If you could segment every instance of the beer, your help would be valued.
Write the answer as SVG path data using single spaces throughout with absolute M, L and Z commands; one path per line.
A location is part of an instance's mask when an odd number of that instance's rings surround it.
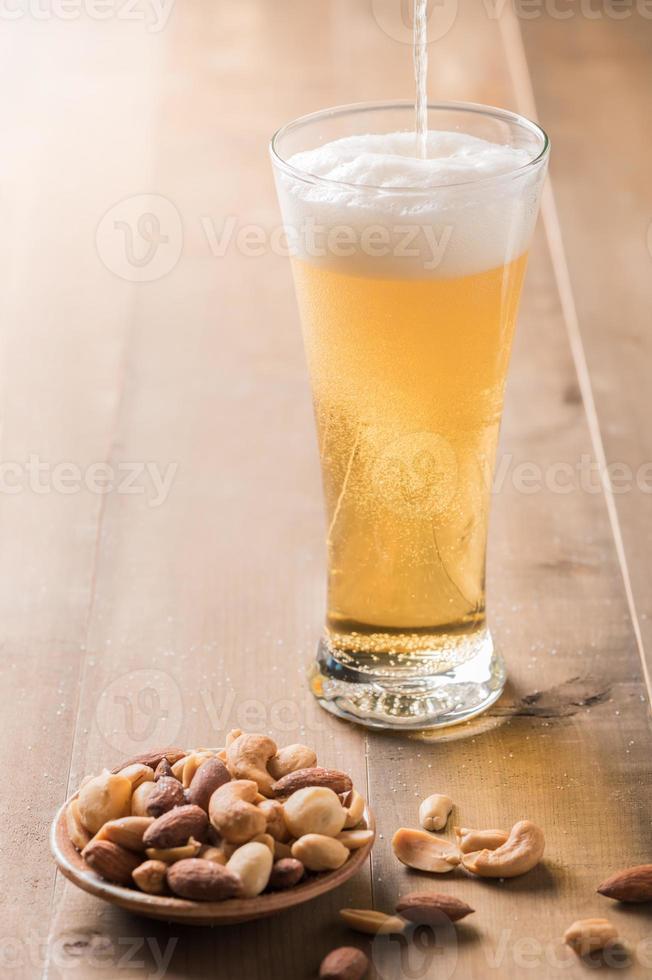
M 288 154 L 285 166 L 277 165 L 277 182 L 285 220 L 294 232 L 292 266 L 313 393 L 327 517 L 328 594 L 325 632 L 311 686 L 326 708 L 372 725 L 410 727 L 447 724 L 481 710 L 500 693 L 505 676 L 485 622 L 485 560 L 491 486 L 510 349 L 544 167 L 532 168 L 533 148 L 488 140 L 457 127 L 427 132 L 424 156 L 414 154 L 414 132 L 398 131 L 346 135 Z
M 484 561 L 491 473 L 498 433 L 509 350 L 526 258 L 521 256 L 508 264 L 467 276 L 439 279 L 368 278 L 322 268 L 317 264 L 297 259 L 294 274 L 313 388 L 326 501 L 329 553 L 328 634 L 331 645 L 339 651 L 366 649 L 385 656 L 427 650 L 457 662 L 474 648 L 446 643 L 447 636 L 481 629 L 484 625 Z

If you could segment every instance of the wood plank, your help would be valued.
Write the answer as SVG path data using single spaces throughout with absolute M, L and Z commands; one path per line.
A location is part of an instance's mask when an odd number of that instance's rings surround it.
M 323 614 L 323 517 L 308 384 L 287 262 L 274 254 L 252 259 L 232 247 L 222 259 L 212 255 L 200 219 L 212 219 L 218 236 L 225 216 L 235 213 L 239 225 L 278 222 L 266 144 L 275 123 L 273 106 L 254 110 L 246 75 L 237 87 L 224 36 L 238 18 L 226 13 L 206 25 L 205 8 L 179 10 L 163 69 L 148 81 L 157 88 L 161 112 L 151 132 L 154 159 L 150 186 L 170 198 L 184 217 L 184 251 L 177 268 L 150 288 L 137 289 L 137 306 L 132 315 L 113 459 L 146 460 L 177 467 L 172 490 L 160 508 L 141 496 L 107 498 L 101 533 L 87 655 L 82 676 L 70 788 L 84 775 L 156 741 L 220 745 L 231 726 L 267 731 L 283 742 L 306 741 L 316 746 L 323 761 L 346 768 L 365 790 L 365 738 L 344 728 L 318 708 L 307 692 L 303 671 L 315 647 Z M 65 975 L 72 955 L 55 956 L 56 949 L 72 950 L 81 976 L 142 976 L 143 966 L 153 972 L 169 941 L 174 948 L 166 976 L 207 976 L 218 966 L 222 977 L 306 976 L 332 945 L 332 923 L 340 903 L 370 904 L 369 873 L 337 893 L 276 919 L 225 930 L 199 930 L 138 922 L 60 882 L 50 943 L 49 978 Z M 270 46 L 267 11 L 258 5 L 244 15 L 232 43 L 248 47 L 247 61 L 236 71 L 271 70 L 279 55 Z M 130 939 L 147 938 L 134 963 L 119 960 Z M 198 85 L 207 62 L 214 64 L 211 85 Z M 251 133 L 242 136 L 242 121 L 251 108 Z M 94 961 L 100 944 L 109 951 L 101 964 Z M 208 119 L 222 120 L 211 132 L 205 130 Z
M 104 498 L 75 482 L 91 465 L 106 460 L 113 434 L 131 289 L 108 275 L 93 247 L 94 224 L 112 195 L 120 196 L 121 181 L 137 179 L 143 168 L 144 125 L 151 112 L 147 99 L 133 99 L 132 113 L 125 117 L 119 103 L 143 73 L 144 51 L 125 40 L 122 53 L 116 52 L 111 74 L 93 67 L 95 92 L 104 102 L 102 120 L 94 116 L 89 98 L 80 99 L 80 75 L 91 63 L 80 32 L 54 19 L 48 26 L 27 17 L 13 23 L 3 22 L 1 71 L 6 98 L 1 111 L 6 147 L 1 166 L 3 230 L 2 429 L 3 491 L 0 495 L 0 608 L 3 654 L 0 713 L 3 723 L 0 764 L 11 777 L 11 793 L 3 793 L 2 915 L 1 919 L 2 965 L 16 977 L 42 975 L 55 871 L 43 854 L 51 816 L 66 791 L 75 720 L 81 651 L 85 645 L 98 527 Z M 68 487 L 79 492 L 61 492 L 56 467 L 70 464 Z M 29 459 L 50 468 L 28 474 Z M 129 79 L 119 79 L 127 60 L 133 69 Z M 105 144 L 108 132 L 120 150 L 118 154 Z M 56 86 L 48 75 L 55 61 Z
M 54 591 L 47 615 L 33 623 L 20 613 L 16 588 L 6 613 L 17 640 L 36 651 L 29 667 L 55 681 L 59 663 L 69 664 L 64 698 L 75 690 L 82 645 L 78 709 L 65 731 L 48 727 L 40 735 L 41 756 L 52 746 L 61 761 L 45 807 L 55 808 L 69 759 L 68 738 L 75 723 L 69 788 L 86 773 L 158 739 L 219 742 L 232 725 L 268 730 L 284 741 L 304 739 L 317 745 L 323 758 L 348 768 L 363 785 L 367 750 L 372 799 L 384 835 L 376 849 L 372 881 L 375 905 L 389 909 L 400 890 L 418 886 L 389 856 L 388 841 L 398 823 L 414 823 L 419 796 L 440 788 L 450 792 L 465 823 L 539 819 L 550 837 L 546 870 L 505 885 L 468 882 L 460 877 L 434 885 L 460 895 L 478 908 L 473 920 L 436 960 L 409 962 L 410 970 L 467 978 L 550 977 L 555 943 L 571 919 L 607 910 L 634 944 L 646 935 L 647 918 L 614 908 L 592 893 L 599 878 L 620 864 L 650 859 L 649 821 L 642 800 L 650 783 L 650 733 L 634 638 L 603 498 L 575 492 L 570 495 L 518 493 L 509 477 L 495 502 L 489 582 L 494 627 L 512 672 L 509 695 L 487 719 L 424 742 L 367 736 L 326 716 L 307 696 L 303 677 L 323 616 L 323 542 L 317 455 L 304 364 L 287 262 L 271 253 L 248 257 L 231 246 L 222 258 L 212 255 L 201 218 L 212 220 L 217 236 L 227 215 L 271 229 L 279 219 L 264 144 L 273 127 L 305 111 L 348 100 L 413 96 L 409 46 L 384 31 L 376 18 L 382 5 L 336 0 L 177 6 L 164 32 L 151 35 L 130 25 L 58 25 L 67 41 L 49 56 L 57 78 L 84 79 L 68 129 L 56 134 L 49 146 L 48 165 L 55 170 L 86 150 L 84 127 L 94 125 L 95 153 L 86 173 L 55 181 L 69 186 L 68 210 L 55 216 L 67 228 L 83 227 L 90 242 L 101 213 L 122 197 L 147 191 L 167 196 L 183 217 L 183 250 L 178 265 L 164 278 L 140 286 L 96 274 L 81 305 L 71 300 L 50 338 L 45 303 L 24 285 L 15 293 L 28 312 L 34 340 L 52 352 L 56 390 L 44 389 L 41 412 L 53 414 L 47 447 L 76 459 L 105 459 L 108 419 L 116 419 L 109 459 L 177 465 L 169 496 L 152 507 L 152 494 L 105 497 L 102 511 L 74 509 L 65 498 L 46 513 L 28 506 L 12 541 L 29 542 L 38 553 L 50 525 L 56 521 L 43 580 Z M 46 976 L 308 976 L 331 945 L 356 940 L 335 918 L 336 908 L 371 902 L 369 878 L 304 911 L 227 932 L 169 929 L 112 911 L 59 881 L 54 902 Z M 503 450 L 542 467 L 592 451 L 550 260 L 540 236 L 532 260 L 510 385 Z M 431 95 L 517 105 L 498 22 L 476 4 L 462 2 L 453 28 L 431 49 Z M 54 283 L 75 281 L 70 269 L 95 259 L 77 240 L 44 241 Z M 16 333 L 16 357 L 23 361 L 10 395 L 16 405 L 20 377 L 54 385 Z M 95 556 L 68 548 L 75 529 L 88 523 Z M 45 711 L 47 695 L 40 689 L 21 704 L 21 714 Z M 66 657 L 51 665 L 46 656 L 58 635 Z M 39 898 L 30 911 L 45 923 L 48 900 Z M 22 745 L 18 710 L 10 756 Z M 32 434 L 15 438 L 16 453 L 33 445 Z M 548 693 L 532 705 L 522 699 L 544 686 Z M 32 176 L 27 171 L 16 185 L 29 192 Z M 524 938 L 544 944 L 542 953 L 524 947 Z M 640 956 L 627 975 L 645 975 Z M 40 971 L 25 963 L 22 976 L 40 976 Z M 383 942 L 372 945 L 382 968 Z M 572 960 L 566 976 L 584 975 Z M 22 589 L 34 588 L 27 569 Z
M 461 730 L 430 737 L 421 745 L 373 733 L 369 746 L 371 799 L 381 799 L 387 838 L 374 849 L 374 895 L 378 907 L 390 911 L 398 894 L 421 887 L 445 890 L 469 902 L 478 912 L 440 951 L 413 955 L 408 965 L 422 972 L 436 963 L 438 974 L 465 978 L 581 976 L 586 968 L 559 942 L 565 928 L 577 917 L 608 914 L 634 947 L 631 975 L 646 976 L 648 920 L 597 897 L 594 887 L 613 869 L 649 860 L 652 838 L 645 802 L 651 781 L 649 713 L 636 642 L 604 497 L 581 491 L 520 493 L 509 475 L 494 501 L 489 567 L 489 614 L 510 673 L 509 691 L 496 710 Z M 545 476 L 558 461 L 573 464 L 593 450 L 551 262 L 541 229 L 531 259 L 509 387 L 501 450 L 513 457 L 510 472 L 522 462 L 534 463 Z M 547 829 L 547 864 L 526 878 L 498 884 L 476 883 L 457 875 L 441 882 L 398 868 L 388 842 L 394 827 L 415 824 L 419 797 L 436 791 L 450 794 L 457 804 L 455 822 L 470 826 L 507 826 L 525 816 Z M 511 24 L 488 16 L 479 5 L 460 5 L 454 28 L 430 50 L 435 72 L 431 93 L 463 63 L 465 70 L 463 97 L 502 104 L 519 109 L 524 98 L 507 70 L 518 53 L 502 47 L 512 39 Z M 604 800 L 618 800 L 618 827 Z M 475 38 L 475 58 L 466 57 L 470 38 Z M 540 60 L 545 66 L 548 47 L 543 45 Z M 390 956 L 382 943 L 377 958 Z
M 652 302 L 652 190 L 649 179 L 652 153 L 646 129 L 647 97 L 652 81 L 652 23 L 640 4 L 624 10 L 607 5 L 591 18 L 578 14 L 562 23 L 543 9 L 537 18 L 520 22 L 537 103 L 548 124 L 554 144 L 553 171 L 565 251 L 571 275 L 573 295 L 590 374 L 619 523 L 622 532 L 638 628 L 648 668 L 648 686 L 652 691 L 652 608 L 648 585 L 652 525 L 649 519 L 652 465 L 652 436 L 648 422 L 651 403 L 647 376 L 652 352 L 650 309 Z M 576 58 L 581 58 L 581 74 L 575 74 Z

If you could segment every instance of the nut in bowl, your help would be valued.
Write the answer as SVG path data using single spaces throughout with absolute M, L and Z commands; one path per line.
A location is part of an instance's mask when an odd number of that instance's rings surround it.
M 174 747 L 150 752 L 85 780 L 77 793 L 63 805 L 52 825 L 51 848 L 62 874 L 85 891 L 137 914 L 191 924 L 229 924 L 268 916 L 338 887 L 363 865 L 374 843 L 374 819 L 346 773 L 318 766 L 315 753 L 306 746 L 293 745 L 280 750 L 268 736 L 231 732 L 223 749 L 182 750 Z

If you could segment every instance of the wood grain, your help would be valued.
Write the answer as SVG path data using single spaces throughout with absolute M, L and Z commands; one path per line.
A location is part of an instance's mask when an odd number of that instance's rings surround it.
M 648 585 L 652 528 L 649 518 L 652 488 L 652 439 L 648 419 L 652 403 L 647 383 L 652 352 L 650 313 L 652 302 L 652 187 L 649 179 L 652 151 L 642 122 L 652 77 L 652 30 L 645 9 L 634 4 L 626 17 L 617 6 L 607 5 L 598 17 L 575 16 L 563 24 L 544 11 L 533 21 L 522 20 L 523 39 L 540 113 L 550 118 L 550 133 L 555 145 L 553 176 L 578 325 L 585 352 L 619 527 L 624 541 L 632 609 L 648 669 L 648 687 L 652 692 L 652 609 Z M 582 58 L 582 85 L 572 84 L 574 55 Z M 559 93 L 564 92 L 564 112 L 559 105 Z
M 558 947 L 563 928 L 582 915 L 610 915 L 634 949 L 627 977 L 647 976 L 644 946 L 652 921 L 644 908 L 633 914 L 594 894 L 597 883 L 620 866 L 650 860 L 652 835 L 647 807 L 651 782 L 649 709 L 613 521 L 602 493 L 519 492 L 515 469 L 525 462 L 549 469 L 595 453 L 595 417 L 588 418 L 558 265 L 542 226 L 532 253 L 508 392 L 502 450 L 510 464 L 494 503 L 489 575 L 492 626 L 510 669 L 510 689 L 491 713 L 465 727 L 423 740 L 363 734 L 323 713 L 307 695 L 303 673 L 320 629 L 324 598 L 323 516 L 308 387 L 288 263 L 268 249 L 257 256 L 221 236 L 226 226 L 274 228 L 279 219 L 265 146 L 271 131 L 290 118 L 331 103 L 413 96 L 409 45 L 397 36 L 394 0 L 244 0 L 238 4 L 178 3 L 159 33 L 135 19 L 21 20 L 3 24 L 6 144 L 17 149 L 3 158 L 8 235 L 5 239 L 3 459 L 23 461 L 33 452 L 54 463 L 149 463 L 173 481 L 161 500 L 145 470 L 144 493 L 0 493 L 4 675 L 0 703 L 5 733 L 0 751 L 15 793 L 4 827 L 2 955 L 11 950 L 11 977 L 141 978 L 145 975 L 259 979 L 310 976 L 330 947 L 360 940 L 336 920 L 339 906 L 371 904 L 390 912 L 398 895 L 419 886 L 449 891 L 477 908 L 475 915 L 420 958 L 385 942 L 366 943 L 382 975 L 450 976 L 464 980 L 582 977 L 587 969 Z M 220 744 L 231 726 L 263 730 L 284 742 L 314 743 L 323 762 L 346 768 L 371 801 L 381 832 L 370 871 L 305 909 L 219 933 L 151 923 L 112 909 L 61 881 L 45 858 L 48 822 L 85 774 L 155 743 Z M 460 0 L 453 24 L 430 48 L 430 96 L 526 107 L 530 66 L 541 119 L 553 136 L 553 175 L 572 282 L 607 457 L 635 465 L 649 458 L 645 377 L 649 272 L 642 246 L 650 207 L 642 120 L 651 23 L 524 22 L 526 69 L 509 7 Z M 454 797 L 456 824 L 501 825 L 525 816 L 541 822 L 549 839 L 545 866 L 520 881 L 481 883 L 459 876 L 432 882 L 395 864 L 387 844 L 398 824 L 415 824 L 419 798 L 436 790 Z M 178 263 L 162 278 L 138 284 L 108 270 L 94 244 L 98 223 L 117 202 L 141 194 L 163 195 L 181 215 L 183 241 Z M 636 606 L 646 615 L 647 496 L 632 493 L 616 499 Z M 613 186 L 619 142 L 629 147 L 626 182 Z M 622 343 L 612 345 L 613 322 L 623 322 Z M 589 71 L 578 72 L 576 55 L 586 57 Z M 12 857 L 30 841 L 24 862 Z

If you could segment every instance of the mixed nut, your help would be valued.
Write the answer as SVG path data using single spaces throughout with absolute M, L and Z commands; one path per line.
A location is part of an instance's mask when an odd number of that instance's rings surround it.
M 445 830 L 454 803 L 447 795 L 433 794 L 422 801 L 417 817 L 423 830 L 404 827 L 398 828 L 391 841 L 395 857 L 408 867 L 435 874 L 444 874 L 460 867 L 472 876 L 504 878 L 515 877 L 531 871 L 543 857 L 545 842 L 543 831 L 529 820 L 520 820 L 508 831 L 497 829 L 472 829 L 454 826 L 455 844 L 432 832 Z M 340 914 L 345 923 L 355 931 L 374 935 L 403 933 L 409 922 L 434 927 L 446 922 L 454 924 L 474 911 L 469 905 L 453 896 L 432 892 L 414 892 L 399 898 L 394 915 L 363 909 L 342 909 Z M 595 917 L 576 921 L 564 932 L 563 941 L 581 957 L 622 947 L 616 927 L 608 919 Z M 602 883 L 597 890 L 600 894 L 618 901 L 635 903 L 652 901 L 652 865 L 641 865 L 620 871 Z M 348 947 L 329 955 L 341 952 L 345 962 Z M 348 977 L 349 973 L 323 975 Z M 354 976 L 365 976 L 363 971 Z
M 196 901 L 221 901 L 231 898 L 253 898 L 264 891 L 294 888 L 307 874 L 335 870 L 343 865 L 353 851 L 372 842 L 375 833 L 364 824 L 365 803 L 346 773 L 318 766 L 315 751 L 304 745 L 292 745 L 279 749 L 271 737 L 234 731 L 228 734 L 226 748 L 188 751 L 172 748 L 149 753 L 86 780 L 66 810 L 67 833 L 89 867 L 106 880 L 122 885 L 133 885 L 149 895 L 169 894 Z
M 315 751 L 299 743 L 279 749 L 270 737 L 233 730 L 224 749 L 168 749 L 148 753 L 84 781 L 77 796 L 67 805 L 66 821 L 69 838 L 91 868 L 105 879 L 155 895 L 170 894 L 195 901 L 220 901 L 232 898 L 253 898 L 265 891 L 291 889 L 309 874 L 335 870 L 345 864 L 351 852 L 372 842 L 375 834 L 364 822 L 365 802 L 346 773 L 318 766 Z M 520 820 L 509 830 L 454 827 L 454 843 L 432 832 L 445 830 L 454 805 L 450 797 L 436 793 L 422 801 L 417 815 L 421 829 L 400 827 L 391 839 L 394 856 L 408 867 L 440 875 L 459 868 L 476 877 L 510 878 L 530 872 L 544 856 L 544 832 L 530 820 Z M 443 921 L 454 924 L 475 910 L 454 896 L 432 892 L 413 892 L 398 899 L 393 915 L 366 909 L 341 909 L 340 916 L 352 930 L 370 935 L 401 933 L 409 923 L 435 927 Z M 580 957 L 618 945 L 618 931 L 608 919 L 592 918 L 575 921 L 565 932 L 563 939 Z M 652 865 L 642 865 L 618 872 L 598 886 L 598 893 L 621 902 L 652 902 Z M 321 963 L 320 978 L 357 980 L 365 975 L 370 964 L 364 953 L 353 946 L 334 949 Z

